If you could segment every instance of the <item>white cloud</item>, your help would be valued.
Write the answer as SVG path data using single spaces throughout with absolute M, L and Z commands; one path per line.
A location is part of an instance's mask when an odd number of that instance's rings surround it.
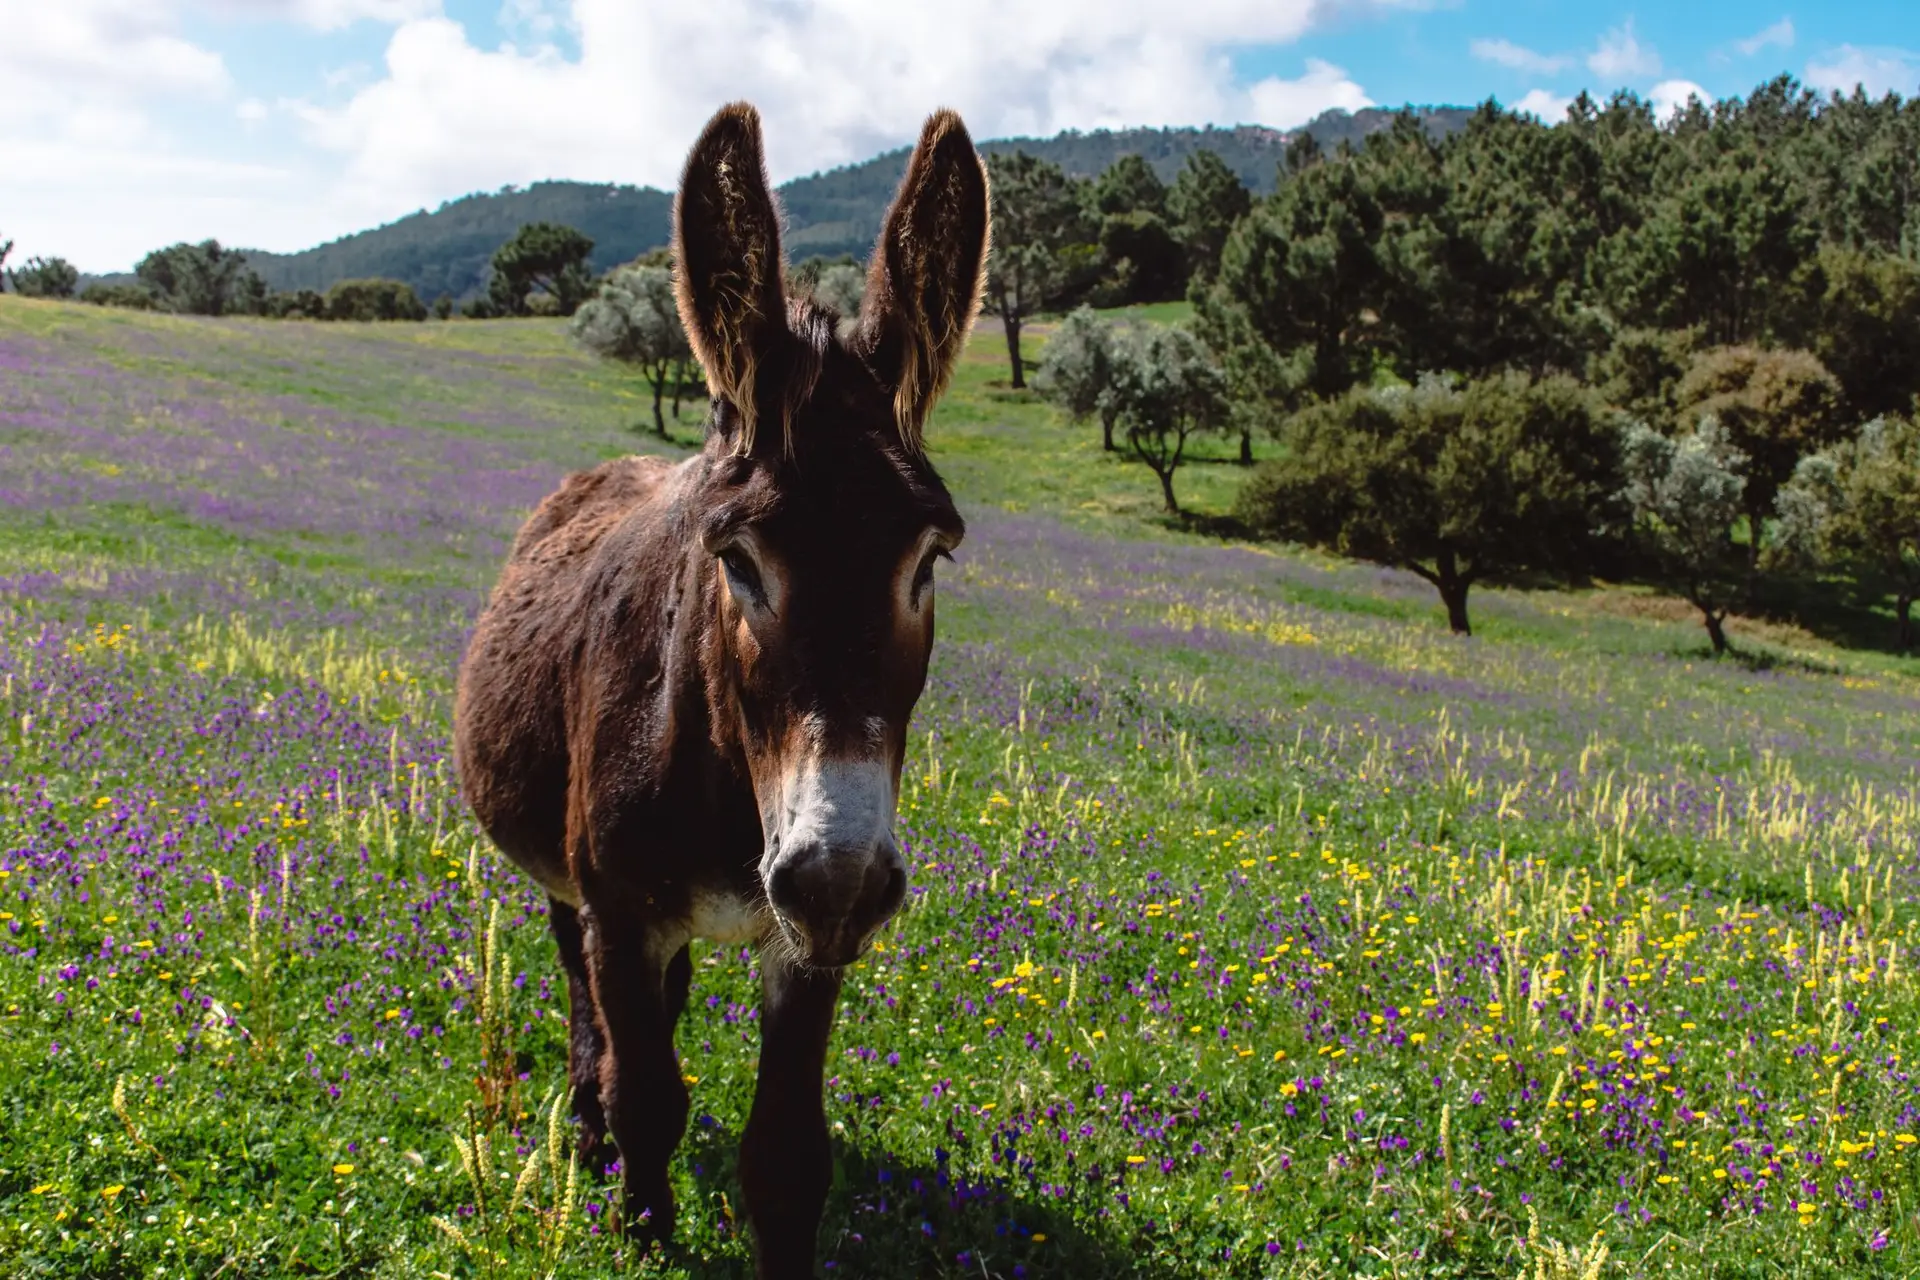
M 1648 100 L 1652 104 L 1656 119 L 1665 120 L 1687 105 L 1690 99 L 1696 97 L 1704 104 L 1711 105 L 1714 100 L 1711 94 L 1699 84 L 1683 79 L 1671 79 L 1658 84 L 1648 91 Z
M 1254 84 L 1247 92 L 1252 108 L 1250 118 L 1252 122 L 1285 129 L 1304 124 L 1325 110 L 1339 108 L 1350 112 L 1374 105 L 1373 100 L 1340 68 L 1319 59 L 1308 59 L 1306 75 L 1293 80 L 1270 77 Z
M 1365 91 L 1336 68 L 1315 60 L 1300 78 L 1236 87 L 1224 49 L 1294 41 L 1331 8 L 1324 0 L 1193 0 L 1173 11 L 1157 0 L 1069 0 L 1038 7 L 1015 0 L 978 0 L 929 8 L 869 0 L 801 7 L 782 0 L 730 0 L 643 9 L 624 0 L 575 0 L 568 17 L 580 54 L 568 59 L 554 49 L 478 49 L 460 25 L 441 18 L 400 25 L 389 42 L 383 75 L 339 107 L 310 106 L 305 113 L 314 142 L 344 157 L 349 182 L 368 200 L 399 211 L 455 193 L 556 176 L 672 185 L 690 140 L 713 109 L 733 97 L 759 104 L 767 123 L 770 162 L 780 179 L 864 157 L 909 140 L 927 111 L 942 103 L 960 109 L 977 137 L 1047 134 L 1063 128 L 1246 121 L 1293 125 L 1326 108 L 1367 106 Z M 1379 0 L 1348 0 L 1346 9 L 1380 8 Z
M 1920 90 L 1920 55 L 1896 48 L 1863 48 L 1850 45 L 1842 45 L 1818 56 L 1809 62 L 1805 74 L 1806 83 L 1817 89 L 1849 94 L 1858 86 L 1876 98 L 1892 91 L 1910 96 Z
M 1562 121 L 1573 101 L 1572 97 L 1559 95 L 1545 89 L 1536 88 L 1524 95 L 1511 109 L 1517 113 L 1531 114 L 1547 124 L 1555 124 Z
M 1553 75 L 1567 68 L 1573 60 L 1563 55 L 1546 55 L 1502 38 L 1474 39 L 1469 46 L 1473 58 L 1509 68 L 1539 75 Z
M 1734 47 L 1744 56 L 1750 57 L 1764 49 L 1771 47 L 1789 48 L 1794 44 L 1796 37 L 1795 27 L 1790 18 L 1783 18 L 1749 37 L 1736 41 Z
M 297 23 L 321 31 L 339 30 L 362 20 L 389 25 L 437 15 L 442 12 L 441 0 L 201 0 L 202 6 L 219 15 L 229 15 L 261 20 Z
M 699 0 L 639 5 L 634 0 L 494 0 L 506 44 L 486 47 L 444 13 L 441 0 L 0 0 L 0 207 L 24 252 L 65 254 L 87 270 L 112 270 L 183 236 L 294 250 L 472 191 L 555 177 L 673 186 L 689 143 L 716 106 L 738 97 L 755 101 L 767 120 L 768 148 L 777 179 L 863 158 L 911 140 L 931 109 L 959 108 L 977 137 L 1046 135 L 1068 127 L 1254 122 L 1293 127 L 1328 108 L 1364 108 L 1368 93 L 1338 66 L 1305 58 L 1297 78 L 1276 75 L 1248 84 L 1235 75 L 1231 54 L 1286 45 L 1340 17 L 1423 8 L 1432 0 L 950 0 L 940 6 L 901 5 L 898 0 Z M 355 23 L 386 23 L 385 54 L 374 67 L 346 66 L 329 76 L 319 54 L 312 87 L 235 86 L 219 54 L 204 46 L 220 34 L 219 22 L 334 29 Z M 216 34 L 188 39 L 182 14 Z
M 1648 78 L 1659 74 L 1662 64 L 1657 51 L 1638 42 L 1631 20 L 1614 29 L 1602 36 L 1596 49 L 1586 59 L 1588 68 L 1596 75 L 1613 84 L 1632 79 Z

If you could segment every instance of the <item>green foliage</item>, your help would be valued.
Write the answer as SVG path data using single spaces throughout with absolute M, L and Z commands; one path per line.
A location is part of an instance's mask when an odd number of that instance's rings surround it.
M 1623 469 L 1627 482 L 1620 495 L 1637 533 L 1650 545 L 1669 583 L 1700 611 L 1715 653 L 1724 653 L 1729 649 L 1722 624 L 1735 599 L 1740 579 L 1731 566 L 1731 528 L 1746 510 L 1747 459 L 1717 420 L 1707 415 L 1688 433 L 1672 439 L 1640 423 L 1630 424 L 1622 439 Z
M 1177 517 L 1182 514 L 1172 480 L 1184 461 L 1188 442 L 1195 434 L 1220 429 L 1228 419 L 1228 384 L 1204 344 L 1184 325 L 1126 330 L 1116 335 L 1109 348 L 1110 372 L 1107 388 L 1099 394 L 1099 413 L 1110 416 L 1125 435 L 1129 452 L 1153 471 L 1160 483 L 1166 512 Z
M 1780 527 L 1778 548 L 1784 558 L 1850 569 L 1889 584 L 1895 603 L 1899 647 L 1910 651 L 1916 644 L 1911 605 L 1920 593 L 1920 421 L 1908 416 L 1871 420 L 1853 440 L 1802 459 L 1778 500 Z
M 1579 574 L 1591 562 L 1595 528 L 1605 520 L 1619 476 L 1614 430 L 1588 394 L 1572 379 L 1508 373 L 1458 389 L 1442 378 L 1427 377 L 1416 386 L 1360 389 L 1297 414 L 1282 429 L 1283 456 L 1263 464 L 1243 494 L 1241 511 L 1250 525 L 1278 536 L 1411 570 L 1439 590 L 1455 633 L 1470 634 L 1467 597 L 1472 585 L 1492 572 L 1529 568 Z
M 1721 347 L 1698 353 L 1674 392 L 1682 422 L 1690 424 L 1708 417 L 1716 419 L 1732 447 L 1745 458 L 1745 493 L 1750 561 L 1757 564 L 1764 542 L 1765 520 L 1779 491 L 1803 456 L 1841 437 L 1841 387 L 1815 356 L 1803 351 L 1763 351 L 1750 347 Z
M 1052 305 L 1084 277 L 1088 267 L 1097 267 L 1097 253 L 1074 252 L 1089 247 L 1090 234 L 1079 188 L 1060 167 L 1023 152 L 988 156 L 992 187 L 992 242 L 985 305 L 1004 325 L 1014 389 L 1025 387 L 1024 365 L 1020 350 L 1020 329 L 1025 320 Z
M 1094 210 L 1102 216 L 1136 213 L 1149 213 L 1164 218 L 1167 213 L 1168 188 L 1144 158 L 1136 153 L 1119 157 L 1094 182 L 1091 193 Z
M 1235 222 L 1246 215 L 1252 204 L 1252 195 L 1239 178 L 1217 154 L 1207 149 L 1192 153 L 1167 192 L 1166 211 L 1186 255 L 1186 265 L 1194 291 L 1203 291 L 1216 275 L 1224 246 Z
M 858 317 L 866 283 L 866 273 L 859 267 L 850 263 L 835 263 L 822 269 L 812 291 L 814 298 L 844 319 L 852 319 Z
M 1241 396 L 1281 405 L 1292 404 L 1301 393 L 1334 397 L 1369 376 L 1373 359 L 1363 314 L 1376 299 L 1381 276 L 1376 246 L 1385 215 L 1356 165 L 1345 162 L 1315 162 L 1298 169 L 1282 187 L 1237 224 L 1225 242 L 1217 280 L 1197 304 L 1200 331 L 1222 358 Z
M 593 240 L 570 226 L 539 221 L 524 226 L 493 254 L 487 296 L 495 314 L 520 316 L 536 312 L 572 315 L 592 289 L 591 275 L 587 263 L 594 246 Z
M 46 259 L 36 257 L 28 259 L 23 266 L 8 273 L 14 291 L 23 296 L 49 298 L 70 298 L 74 296 L 78 283 L 79 271 L 65 259 L 57 257 Z M 0 262 L 4 261 L 4 254 L 0 254 Z
M 325 319 L 337 321 L 421 321 L 427 317 L 427 309 L 410 286 L 400 281 L 380 279 L 342 281 L 329 289 L 325 297 Z
M 96 283 L 87 286 L 79 295 L 79 301 L 92 305 L 137 310 L 155 310 L 160 308 L 155 294 L 151 289 L 138 285 Z
M 597 291 L 576 313 L 568 330 L 575 342 L 602 358 L 633 364 L 645 371 L 653 386 L 653 413 L 656 435 L 667 437 L 662 401 L 671 368 L 690 359 L 691 351 L 678 311 L 671 270 L 661 266 L 629 265 L 610 272 Z
M 266 291 L 259 277 L 246 269 L 247 255 L 221 246 L 216 239 L 195 244 L 181 243 L 149 253 L 136 267 L 135 276 L 154 296 L 157 308 L 178 313 L 216 316 L 234 313 L 257 313 Z
M 1034 390 L 1060 408 L 1076 423 L 1098 416 L 1102 422 L 1103 450 L 1114 451 L 1114 426 L 1118 402 L 1106 394 L 1114 378 L 1118 334 L 1113 324 L 1084 305 L 1067 315 L 1047 339 L 1043 361 L 1034 381 Z
M 1888 252 L 1830 244 L 1823 247 L 1815 266 L 1822 290 L 1793 316 L 1790 327 L 1795 345 L 1811 350 L 1837 379 L 1844 392 L 1846 415 L 1853 422 L 1910 411 L 1920 390 L 1920 266 L 1913 258 Z

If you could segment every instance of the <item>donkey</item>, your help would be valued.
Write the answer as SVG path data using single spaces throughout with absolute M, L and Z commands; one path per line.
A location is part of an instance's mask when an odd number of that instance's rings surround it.
M 777 208 L 766 178 L 758 113 L 735 103 L 712 118 L 688 156 L 674 212 L 678 311 L 708 383 L 711 405 L 703 449 L 683 462 L 628 457 L 570 476 L 523 525 L 461 665 L 456 706 L 456 759 L 465 796 L 497 847 L 545 888 L 571 1000 L 569 1072 L 585 1155 L 604 1160 L 609 1133 L 622 1161 L 626 1229 L 670 1240 L 676 1216 L 667 1170 L 690 1108 L 672 1037 L 690 990 L 690 938 L 755 944 L 762 976 L 762 1056 L 738 1166 L 761 1277 L 810 1275 L 832 1166 L 820 1083 L 843 970 L 902 904 L 908 875 L 892 830 L 909 718 L 923 688 L 934 636 L 934 564 L 960 543 L 965 525 L 923 450 L 923 424 L 954 370 L 980 304 L 990 228 L 987 174 L 958 115 L 944 110 L 928 118 L 870 263 L 863 305 L 849 324 L 808 298 L 786 298 Z

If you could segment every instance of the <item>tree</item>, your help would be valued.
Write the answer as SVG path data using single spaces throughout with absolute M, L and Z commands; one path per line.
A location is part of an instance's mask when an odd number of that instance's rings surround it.
M 591 292 L 592 282 L 587 263 L 595 242 L 570 226 L 545 222 L 528 223 L 494 253 L 487 295 L 497 314 L 520 316 L 533 313 L 532 299 L 536 294 L 548 300 L 546 306 L 559 315 L 572 315 Z
M 4 268 L 5 261 L 11 253 L 15 243 L 11 239 L 0 241 L 0 268 Z M 4 286 L 4 272 L 0 270 L 0 286 Z
M 1816 357 L 1804 351 L 1764 351 L 1749 347 L 1718 347 L 1697 354 L 1674 392 L 1682 422 L 1693 423 L 1710 416 L 1716 419 L 1733 447 L 1746 458 L 1745 487 L 1749 566 L 1757 570 L 1764 539 L 1764 524 L 1779 491 L 1804 455 L 1839 439 L 1841 387 Z
M 653 413 L 656 433 L 663 438 L 668 436 L 661 404 L 671 367 L 690 356 L 690 347 L 681 323 L 674 292 L 672 272 L 663 267 L 629 265 L 613 269 L 594 296 L 577 310 L 569 330 L 574 340 L 601 357 L 640 366 L 653 385 Z
M 822 268 L 812 289 L 813 298 L 844 320 L 850 320 L 858 317 L 866 283 L 865 273 L 856 265 L 849 263 L 832 263 Z
M 1145 159 L 1137 154 L 1123 155 L 1106 169 L 1094 183 L 1092 194 L 1095 209 L 1103 216 L 1141 212 L 1163 217 L 1167 214 L 1168 189 Z
M 1222 252 L 1218 277 L 1198 305 L 1200 331 L 1234 374 L 1238 393 L 1288 408 L 1299 394 L 1334 397 L 1371 375 L 1372 359 L 1367 333 L 1382 274 L 1376 251 L 1384 214 L 1350 161 L 1306 159 L 1283 186 L 1236 224 Z
M 1116 330 L 1112 322 L 1101 319 L 1091 308 L 1083 306 L 1069 314 L 1047 341 L 1034 387 L 1043 397 L 1062 408 L 1075 423 L 1097 416 L 1101 419 L 1103 450 L 1114 451 L 1114 428 L 1118 402 L 1106 394 L 1114 377 Z
M 1894 596 L 1898 643 L 1903 652 L 1914 648 L 1916 638 L 1911 606 L 1920 594 L 1920 420 L 1912 417 L 1877 418 L 1864 426 L 1856 439 L 1803 459 L 1779 496 L 1780 538 L 1776 549 L 1787 559 L 1844 566 L 1864 576 L 1880 576 L 1890 585 Z
M 1508 373 L 1460 387 L 1433 375 L 1412 386 L 1357 390 L 1293 416 L 1282 433 L 1283 455 L 1262 465 L 1241 495 L 1240 510 L 1250 524 L 1268 533 L 1408 570 L 1437 588 L 1454 634 L 1471 635 L 1468 600 L 1471 587 L 1491 572 L 1518 569 L 1582 572 L 1590 560 L 1594 535 L 1618 486 L 1617 437 L 1605 413 L 1578 383 L 1562 375 L 1536 380 L 1522 373 Z
M 993 247 L 989 262 L 985 306 L 1002 320 L 1011 367 L 1011 387 L 1026 387 L 1020 344 L 1021 325 L 1031 316 L 1055 303 L 1074 281 L 1074 261 L 1070 249 L 1087 241 L 1079 192 L 1061 168 L 1024 152 L 988 155 L 993 194 Z
M 14 291 L 24 296 L 47 298 L 73 298 L 78 284 L 79 274 L 76 268 L 63 258 L 44 259 L 36 257 L 30 259 L 20 268 L 9 273 Z
M 1910 411 L 1920 390 L 1920 263 L 1882 250 L 1855 250 L 1832 245 L 1823 247 L 1818 261 L 1823 290 L 1812 304 L 1794 314 L 1794 342 L 1813 352 L 1835 377 L 1842 389 L 1847 416 L 1855 422 Z
M 329 321 L 423 321 L 429 313 L 410 286 L 398 280 L 372 279 L 340 281 L 328 290 L 325 300 L 325 316 Z
M 181 243 L 149 253 L 135 268 L 136 278 L 152 292 L 160 309 L 185 314 L 216 316 L 247 311 L 264 298 L 264 285 L 255 273 L 245 270 L 246 255 L 223 247 L 216 239 L 195 244 Z
M 1204 344 L 1187 327 L 1153 326 L 1120 334 L 1112 349 L 1112 371 L 1101 413 L 1111 413 L 1124 432 L 1130 451 L 1154 472 L 1160 483 L 1167 514 L 1181 516 L 1172 481 L 1184 458 L 1185 446 L 1195 433 L 1218 429 L 1227 420 L 1228 402 L 1226 381 Z
M 1715 654 L 1729 651 L 1723 625 L 1738 590 L 1736 575 L 1730 572 L 1731 528 L 1746 510 L 1746 458 L 1715 419 L 1709 416 L 1679 439 L 1670 438 L 1641 423 L 1633 423 L 1622 440 L 1623 468 L 1627 482 L 1620 495 L 1630 514 L 1634 529 L 1650 544 L 1665 577 L 1701 612 Z
M 1251 210 L 1252 195 L 1230 168 L 1213 151 L 1201 150 L 1191 155 L 1166 194 L 1166 212 L 1185 253 L 1190 292 L 1205 290 L 1217 273 L 1221 254 L 1234 224 Z

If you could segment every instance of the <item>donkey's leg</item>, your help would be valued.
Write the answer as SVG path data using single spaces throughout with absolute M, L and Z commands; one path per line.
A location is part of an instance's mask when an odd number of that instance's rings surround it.
M 831 1157 L 822 1096 L 822 1073 L 841 980 L 838 971 L 798 969 L 763 955 L 762 1051 L 755 1096 L 741 1148 L 740 1171 L 746 1209 L 756 1235 L 758 1275 L 764 1280 L 812 1276 L 819 1224 L 831 1179 Z
M 589 909 L 582 912 L 587 965 L 605 1048 L 600 1059 L 600 1101 L 623 1164 L 624 1228 L 631 1233 L 670 1240 L 675 1224 L 675 1210 L 668 1175 L 669 1158 L 684 1134 L 690 1103 L 673 1044 L 667 979 L 677 957 L 659 957 L 659 942 L 638 919 L 625 918 L 610 923 Z
M 600 1099 L 600 1061 L 605 1045 L 595 1013 L 578 911 L 569 904 L 550 899 L 550 928 L 556 940 L 568 985 L 570 1035 L 568 1073 L 573 1109 L 579 1123 L 579 1151 L 582 1162 L 596 1173 L 602 1171 L 611 1154 L 606 1141 L 607 1123 Z

